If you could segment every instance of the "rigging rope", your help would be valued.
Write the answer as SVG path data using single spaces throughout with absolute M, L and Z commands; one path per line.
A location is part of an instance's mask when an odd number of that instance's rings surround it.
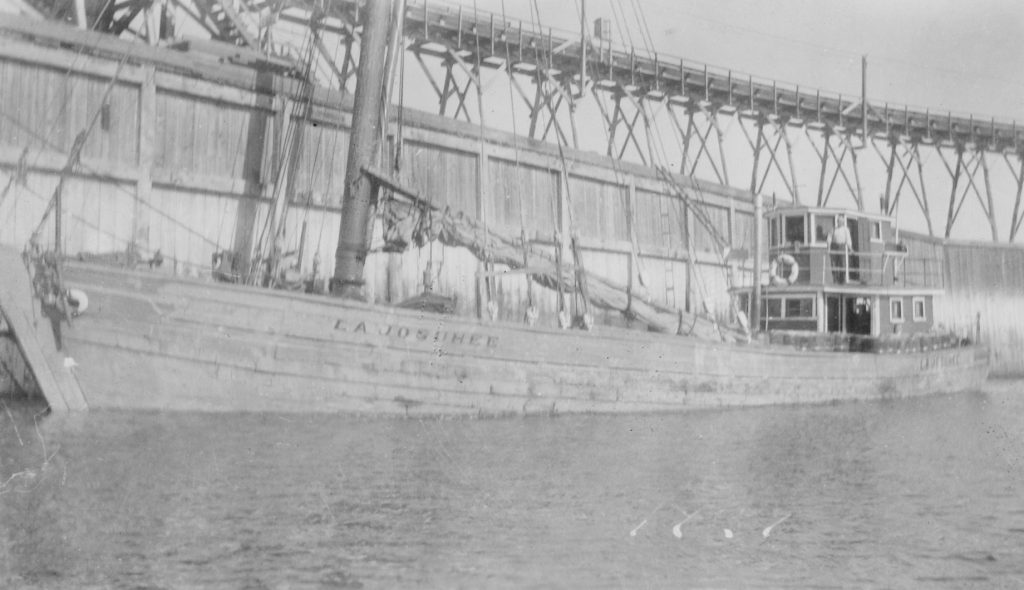
M 478 130 L 479 153 L 478 158 L 479 165 L 478 176 L 481 209 L 480 207 L 479 215 L 483 225 L 485 244 L 489 242 L 489 230 L 487 218 L 487 199 L 490 195 L 490 187 L 484 184 L 484 178 L 487 173 L 485 166 L 485 157 L 483 88 L 479 36 L 479 27 L 474 27 L 475 40 L 477 49 L 475 53 L 475 84 L 477 88 L 478 114 L 479 121 Z M 493 262 L 489 253 L 484 263 L 484 270 L 488 272 L 485 276 L 486 306 L 492 320 L 496 319 L 498 311 L 495 297 L 496 293 L 495 278 L 488 273 L 493 270 Z M 476 1 L 474 0 L 474 19 L 478 19 Z M 489 248 L 485 249 L 489 252 Z
M 530 244 L 526 236 L 525 207 L 523 193 L 519 179 L 521 168 L 519 152 L 517 122 L 515 104 L 511 78 L 514 74 L 512 70 L 512 65 L 509 46 L 505 43 L 505 64 L 510 80 L 508 87 L 512 125 L 512 137 L 516 179 L 513 183 L 518 197 L 521 237 L 523 245 L 524 268 L 527 264 L 530 248 Z M 526 319 L 530 323 L 530 316 L 536 318 L 537 311 L 534 303 L 533 281 L 531 275 L 526 273 L 527 289 L 527 304 Z M 502 18 L 506 20 L 504 0 L 502 0 Z M 530 187 L 536 187 L 532 181 Z
M 215 254 L 222 250 L 221 240 L 224 232 L 224 223 L 227 216 L 227 212 L 229 208 L 226 202 L 222 204 L 217 237 Z M 238 135 L 236 142 L 235 157 L 232 163 L 232 171 L 234 171 L 237 165 L 239 157 L 243 154 L 243 146 L 244 132 L 247 126 L 239 124 Z M 231 235 L 229 242 L 234 246 L 234 242 L 237 235 L 237 223 L 233 225 Z M 243 161 L 242 177 L 244 177 L 246 172 L 245 167 L 245 162 Z M 250 112 L 249 117 L 253 116 Z
M 68 89 L 57 113 L 52 119 L 48 130 L 43 137 L 43 142 L 52 146 L 55 145 L 47 139 L 56 129 L 67 109 L 69 102 L 67 96 L 71 94 L 79 82 L 88 78 L 84 76 L 79 76 L 72 78 L 71 74 L 84 54 L 87 48 L 93 53 L 104 40 L 106 36 L 98 35 L 95 42 L 90 45 L 81 45 L 75 55 L 64 74 L 64 80 L 72 79 L 71 85 Z M 55 95 L 52 104 L 43 112 L 50 112 L 61 99 L 61 95 Z M 98 14 L 101 15 L 113 4 L 114 0 L 107 0 Z M 33 168 L 37 163 L 42 155 L 41 150 L 35 157 L 31 165 Z M 95 31 L 101 19 L 97 18 L 89 30 Z M 131 53 L 126 52 L 125 61 Z
M 636 20 L 641 37 L 648 55 L 655 55 L 655 45 L 650 32 L 650 28 L 648 24 L 641 5 L 637 0 L 631 0 L 635 20 Z
M 667 170 L 667 151 L 664 144 L 664 139 L 657 126 L 652 125 L 652 115 L 648 113 L 642 98 L 638 99 L 630 94 L 626 94 L 642 118 L 652 166 L 658 171 L 663 180 L 680 198 L 676 200 L 677 208 L 686 203 L 694 204 L 694 200 L 678 184 Z M 705 228 L 715 244 L 714 252 L 722 263 L 722 251 L 727 241 L 718 230 L 715 224 L 706 211 L 707 202 L 700 185 L 693 182 L 701 206 L 688 208 L 695 219 Z M 699 270 L 695 268 L 694 277 L 701 295 L 703 307 L 710 314 L 708 294 L 703 275 Z M 650 36 L 646 26 L 646 21 L 633 0 L 635 13 L 641 32 L 645 32 L 644 43 L 648 43 Z M 687 239 L 691 260 L 696 249 L 693 233 L 684 228 Z M 731 274 L 724 268 L 727 283 L 731 281 Z M 715 328 L 722 334 L 716 320 L 712 317 Z M 613 162 L 618 170 L 617 159 L 613 155 Z M 685 219 L 680 210 L 680 219 Z M 651 51 L 650 45 L 647 51 Z
M 552 218 L 557 226 L 554 235 L 554 244 L 557 279 L 559 325 L 564 329 L 570 327 L 572 321 L 565 306 L 564 285 L 562 269 L 566 236 L 562 235 L 562 229 L 560 225 L 561 213 L 557 208 L 558 203 L 557 196 L 551 200 L 552 212 Z M 565 199 L 566 223 L 571 234 L 573 228 L 571 200 L 569 198 L 569 179 L 564 156 L 561 161 L 561 168 L 559 176 L 561 186 L 565 187 Z M 538 68 L 535 72 L 535 82 L 539 87 L 547 83 L 541 73 L 540 68 L 545 67 L 550 68 L 550 63 L 542 64 L 540 53 L 539 43 L 533 43 L 534 60 Z M 531 5 L 532 27 L 537 38 L 543 36 L 540 27 L 540 11 L 536 0 L 532 0 Z M 550 113 L 549 116 L 556 128 L 555 133 L 559 148 L 562 155 L 561 134 L 557 126 L 556 113 Z M 577 305 L 578 277 L 574 291 L 573 302 L 574 310 Z M 575 260 L 577 253 L 575 249 L 571 248 Z M 577 260 L 577 269 L 582 269 Z M 534 109 L 539 109 L 539 105 L 534 105 Z
M 30 242 L 35 242 L 42 229 L 47 217 L 57 206 L 67 175 L 74 171 L 79 162 L 87 140 L 103 112 L 103 108 L 131 53 L 125 53 L 118 65 L 105 90 L 100 106 L 94 113 L 85 129 L 77 135 L 59 179 L 57 187 L 41 217 L 40 221 L 30 237 Z M 55 222 L 59 230 L 61 211 L 56 211 Z M 61 251 L 61 244 L 55 242 L 55 250 Z M 64 238 L 61 236 L 56 236 L 55 240 Z
M 298 101 L 293 103 L 285 98 L 282 109 L 290 109 L 287 128 L 282 129 L 283 138 L 273 138 L 282 145 L 285 158 L 278 166 L 274 184 L 275 192 L 274 201 L 267 213 L 254 250 L 258 255 L 251 259 L 245 283 L 254 284 L 261 280 L 263 273 L 256 270 L 269 262 L 270 266 L 266 269 L 271 281 L 275 280 L 276 269 L 278 258 L 284 251 L 283 247 L 278 247 L 279 237 L 286 235 L 287 215 L 291 197 L 288 193 L 288 185 L 292 183 L 291 173 L 292 163 L 298 159 L 302 146 L 295 145 L 303 124 L 307 124 L 313 110 L 313 85 L 310 78 L 314 62 L 315 43 L 311 31 L 307 31 L 303 48 L 308 54 L 305 64 L 300 100 L 305 99 L 306 103 L 304 122 L 297 122 L 293 116 L 297 108 Z M 275 220 L 278 199 L 284 201 L 280 206 L 280 218 Z M 273 228 L 274 235 L 269 234 L 276 221 L 277 226 Z M 284 179 L 284 186 L 279 185 Z
M 330 150 L 331 155 L 330 162 L 327 168 L 327 183 L 321 200 L 320 221 L 320 228 L 318 232 L 317 243 L 312 264 L 312 272 L 314 281 L 319 270 L 320 258 L 324 228 L 327 224 L 326 209 L 331 198 L 335 167 L 335 161 L 338 154 L 337 144 L 342 133 L 340 128 L 333 128 L 333 141 Z M 334 61 L 336 63 L 343 43 L 339 37 L 334 54 Z M 339 80 L 340 89 L 344 94 L 344 80 Z M 325 125 L 321 130 L 321 139 L 327 128 Z M 327 259 L 334 260 L 329 255 Z

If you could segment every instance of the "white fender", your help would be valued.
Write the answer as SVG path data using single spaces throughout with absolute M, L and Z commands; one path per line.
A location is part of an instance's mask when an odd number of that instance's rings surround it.
M 73 289 L 67 289 L 66 300 L 71 310 L 72 316 L 78 316 L 85 312 L 89 304 L 89 300 L 87 295 L 83 290 L 71 288 Z

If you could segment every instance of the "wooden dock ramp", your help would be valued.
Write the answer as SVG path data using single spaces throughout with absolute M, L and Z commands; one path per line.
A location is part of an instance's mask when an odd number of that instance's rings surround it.
M 20 351 L 33 374 L 41 392 L 53 412 L 82 411 L 88 409 L 88 404 L 75 376 L 73 358 L 58 350 L 49 320 L 40 313 L 38 303 L 33 295 L 30 279 L 20 253 L 9 246 L 0 246 L 0 311 L 19 346 Z

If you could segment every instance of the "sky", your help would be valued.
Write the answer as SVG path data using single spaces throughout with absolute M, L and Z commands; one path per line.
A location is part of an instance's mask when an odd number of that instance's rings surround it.
M 1024 123 L 1024 52 L 1019 44 L 1024 35 L 1024 2 L 1014 0 L 703 0 L 585 0 L 588 23 L 599 17 L 611 18 L 615 39 L 644 48 L 639 22 L 646 22 L 655 49 L 661 54 L 714 65 L 756 76 L 853 95 L 861 93 L 861 56 L 867 56 L 869 102 L 905 104 Z M 542 24 L 569 31 L 579 31 L 579 0 L 535 0 Z M 476 8 L 530 20 L 532 0 L 475 0 Z M 472 8 L 474 0 L 448 0 Z

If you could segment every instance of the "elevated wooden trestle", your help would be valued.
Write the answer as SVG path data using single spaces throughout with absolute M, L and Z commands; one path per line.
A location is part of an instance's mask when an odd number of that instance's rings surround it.
M 1024 189 L 1024 130 L 1014 121 L 910 107 L 781 83 L 660 54 L 623 47 L 587 34 L 570 34 L 470 7 L 437 0 L 409 0 L 405 5 L 404 41 L 436 93 L 440 115 L 481 124 L 482 105 L 470 106 L 470 100 L 485 101 L 481 77 L 483 70 L 504 71 L 518 96 L 512 109 L 524 109 L 518 120 L 528 122 L 527 137 L 606 153 L 610 156 L 654 166 L 662 158 L 649 127 L 667 123 L 683 146 L 669 168 L 751 191 L 782 190 L 794 203 L 828 205 L 847 198 L 846 206 L 897 214 L 901 200 L 911 200 L 930 235 L 952 237 L 966 207 L 988 220 L 991 240 L 1015 242 L 1024 219 L 1021 194 Z M 120 0 L 115 2 L 23 0 L 38 16 L 78 21 L 81 27 L 217 54 L 222 60 L 259 65 L 269 70 L 296 76 L 307 70 L 298 62 L 311 54 L 332 85 L 345 90 L 355 83 L 353 48 L 359 44 L 361 1 L 171 0 L 165 4 Z M 603 146 L 582 143 L 577 132 L 576 103 L 595 100 L 608 142 Z M 922 151 L 936 151 L 950 187 L 946 197 L 927 192 Z M 215 43 L 175 42 L 173 22 L 166 17 L 173 12 L 233 49 Z M 313 50 L 284 50 L 268 32 L 278 25 L 306 29 Z M 737 164 L 724 147 L 725 131 L 736 118 L 749 154 L 740 158 L 751 173 L 737 175 Z M 992 186 L 993 160 L 1002 158 L 1013 180 L 1006 187 Z M 865 152 L 874 152 L 883 171 L 881 182 L 864 176 Z M 799 170 L 799 144 L 805 142 L 804 156 L 817 162 L 815 171 Z M 510 109 L 507 98 L 500 104 L 487 104 L 487 111 Z

